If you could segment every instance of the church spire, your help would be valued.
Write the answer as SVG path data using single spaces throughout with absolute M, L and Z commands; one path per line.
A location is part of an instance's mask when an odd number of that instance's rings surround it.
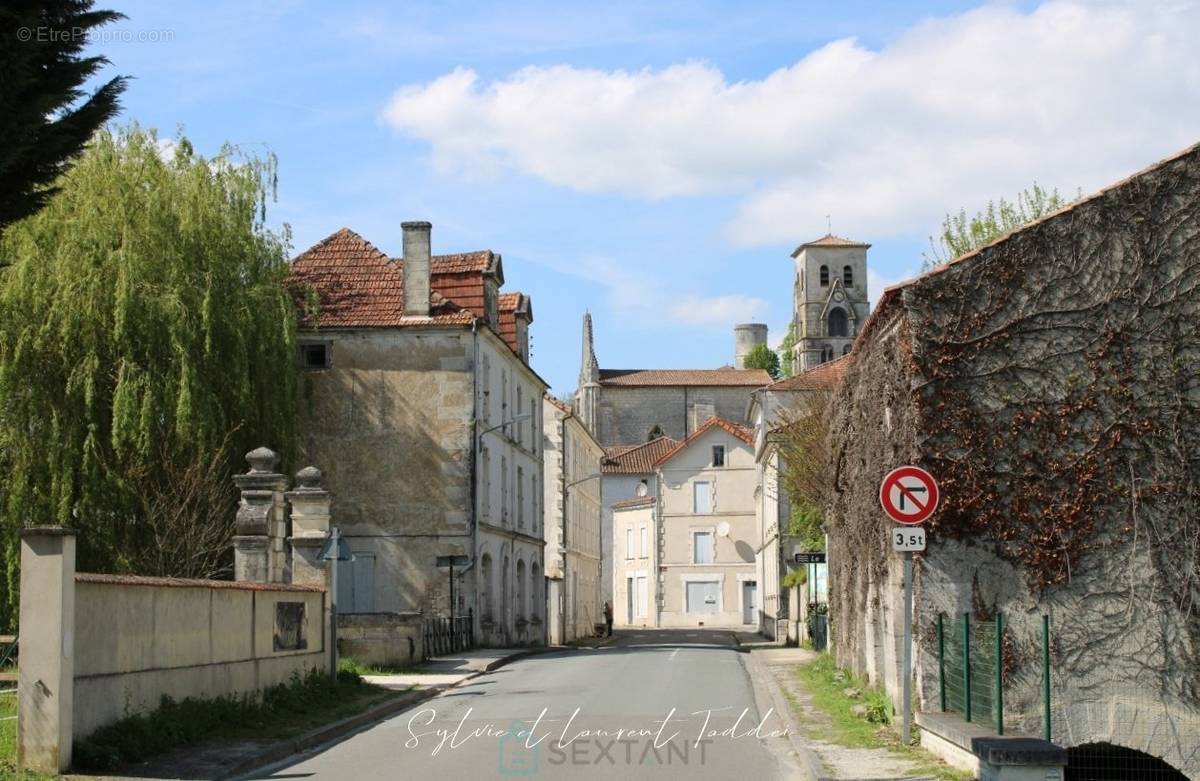
M 583 339 L 581 369 L 579 379 L 579 387 L 599 383 L 599 367 L 594 351 L 593 328 L 590 312 L 585 311 L 583 319 Z

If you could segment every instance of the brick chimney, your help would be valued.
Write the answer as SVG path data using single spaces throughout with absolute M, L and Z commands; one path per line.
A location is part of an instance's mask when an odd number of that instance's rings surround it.
M 423 221 L 407 221 L 402 223 L 403 242 L 404 307 L 406 316 L 428 316 L 430 312 L 431 241 L 430 243 L 431 223 Z

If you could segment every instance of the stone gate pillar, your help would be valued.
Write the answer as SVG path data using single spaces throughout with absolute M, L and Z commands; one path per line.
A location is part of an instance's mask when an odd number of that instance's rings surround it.
M 322 474 L 316 467 L 310 466 L 299 471 L 296 475 L 298 486 L 284 495 L 290 505 L 293 535 L 289 538 L 292 551 L 292 582 L 298 584 L 326 586 L 326 564 L 317 558 L 328 536 L 330 525 L 330 493 L 321 486 Z
M 283 582 L 286 557 L 284 542 L 287 536 L 287 518 L 284 492 L 287 487 L 286 477 L 275 471 L 278 455 L 264 446 L 247 453 L 246 458 L 251 468 L 246 474 L 234 476 L 234 480 L 241 492 L 241 499 L 235 522 L 234 551 L 234 579 L 238 581 Z
M 20 662 L 18 669 L 17 763 L 19 768 L 56 776 L 71 764 L 73 739 L 75 596 L 75 530 L 63 527 L 34 527 L 21 530 L 20 617 Z

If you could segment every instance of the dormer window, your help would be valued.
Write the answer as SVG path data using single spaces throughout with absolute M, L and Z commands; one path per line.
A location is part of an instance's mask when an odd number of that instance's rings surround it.
M 823 287 L 829 285 L 829 270 L 827 265 L 821 265 L 819 272 L 820 285 Z
M 843 271 L 843 283 L 845 287 L 853 287 L 853 270 L 851 266 L 845 265 Z

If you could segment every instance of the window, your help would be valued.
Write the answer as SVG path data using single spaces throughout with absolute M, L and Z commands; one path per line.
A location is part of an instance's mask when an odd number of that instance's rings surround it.
M 822 265 L 820 268 L 819 272 L 820 286 L 828 286 L 829 282 L 829 271 L 828 266 Z
M 713 532 L 709 531 L 698 531 L 693 533 L 693 563 L 702 564 L 713 563 L 714 559 Z
M 631 559 L 634 557 L 633 534 L 633 527 L 627 527 L 625 533 L 625 559 Z
M 482 476 L 482 514 L 485 519 L 490 521 L 491 501 L 491 492 L 490 457 L 488 449 L 485 447 L 481 449 L 480 463 Z
M 833 347 L 829 345 L 822 346 L 820 362 L 822 363 L 827 362 L 833 359 Z
M 664 430 L 657 424 L 652 427 L 648 434 L 647 441 L 652 441 L 656 439 L 660 438 L 664 436 Z
M 524 618 L 526 614 L 527 604 L 526 597 L 525 562 L 522 560 L 518 560 L 516 566 L 516 618 L 519 620 Z
M 721 467 L 725 466 L 725 445 L 714 445 L 712 448 L 712 467 Z
M 330 367 L 330 361 L 331 345 L 324 343 L 300 343 L 299 350 L 300 367 L 306 369 L 321 369 Z
M 523 406 L 523 389 L 519 385 L 516 389 L 516 403 L 514 407 L 514 416 L 519 415 Z M 515 438 L 518 445 L 524 445 L 524 434 L 525 422 L 521 420 L 516 422 L 516 429 Z
M 712 512 L 711 489 L 711 484 L 708 482 L 697 482 L 693 484 L 694 492 L 694 505 L 693 512 L 697 514 L 707 514 Z
M 844 356 L 849 354 L 853 346 L 849 345 L 845 345 L 843 348 L 842 355 Z
M 483 621 L 492 621 L 492 560 L 489 554 L 485 554 L 481 557 L 480 566 L 480 607 Z
M 640 557 L 645 558 L 648 554 L 648 528 L 644 525 L 640 527 Z
M 845 265 L 843 271 L 843 285 L 846 287 L 853 287 L 853 270 L 851 266 Z
M 482 386 L 483 390 L 482 409 L 482 418 L 486 424 L 490 425 L 490 362 L 489 357 L 485 355 L 482 362 Z
M 828 318 L 828 335 L 832 337 L 845 337 L 849 335 L 848 330 L 848 319 L 845 310 L 839 307 L 834 307 L 829 311 Z
M 509 516 L 509 511 L 508 500 L 509 496 L 508 473 L 508 464 L 506 456 L 502 455 L 501 460 L 501 521 L 507 523 Z
M 540 532 L 540 527 L 538 511 L 538 480 L 536 474 L 531 477 L 531 492 L 532 514 L 531 519 L 532 529 L 535 535 Z
M 517 467 L 516 477 L 517 481 L 517 509 L 516 513 L 518 526 L 523 529 L 525 523 L 524 504 L 524 471 L 522 467 Z
M 540 609 L 541 605 L 540 592 L 541 594 L 541 578 L 539 565 L 536 562 L 531 565 L 530 578 L 530 596 L 531 602 L 530 615 L 532 620 L 539 620 L 541 613 Z
M 685 608 L 686 613 L 717 613 L 720 606 L 721 581 L 717 580 L 713 581 L 687 581 L 685 596 L 686 601 Z
M 503 425 L 503 432 L 505 436 L 511 435 L 511 422 L 508 421 L 508 376 L 507 372 L 502 370 L 501 375 L 501 417 L 501 422 Z

